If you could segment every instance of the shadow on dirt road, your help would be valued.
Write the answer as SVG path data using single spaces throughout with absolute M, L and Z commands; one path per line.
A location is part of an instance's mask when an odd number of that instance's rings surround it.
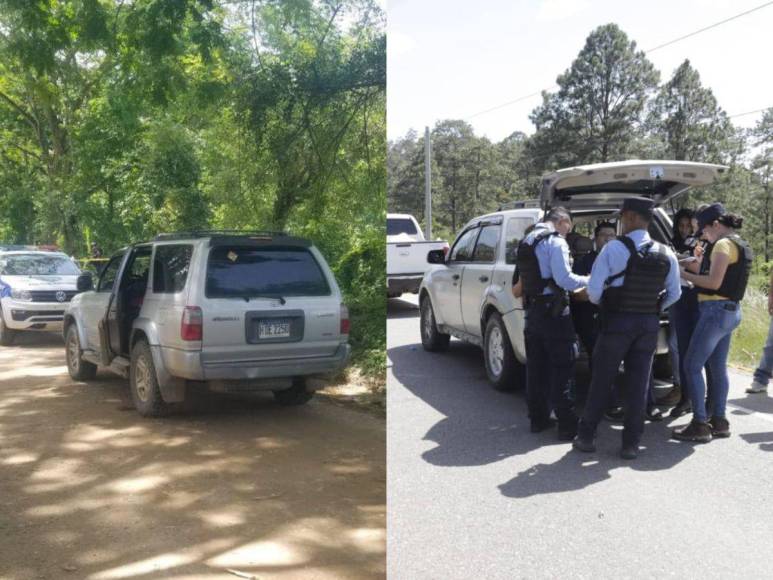
M 235 578 L 232 571 L 267 578 L 376 578 L 385 576 L 385 438 L 383 421 L 364 413 L 314 401 L 303 408 L 282 408 L 271 397 L 209 398 L 192 413 L 154 421 L 140 418 L 128 403 L 125 380 L 101 372 L 93 383 L 73 383 L 67 375 L 61 338 L 54 335 L 21 336 L 18 345 L 0 349 L 0 534 L 0 577 L 16 579 L 39 578 Z

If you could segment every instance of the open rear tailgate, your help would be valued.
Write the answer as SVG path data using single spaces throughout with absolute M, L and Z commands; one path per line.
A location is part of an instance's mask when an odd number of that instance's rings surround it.
M 652 198 L 658 205 L 666 203 L 693 187 L 712 184 L 728 167 L 714 164 L 667 160 L 630 160 L 626 161 L 579 166 L 560 170 L 543 176 L 540 203 L 545 209 L 559 205 L 574 209 L 598 207 L 602 205 L 612 207 L 618 206 L 628 197 L 639 196 Z

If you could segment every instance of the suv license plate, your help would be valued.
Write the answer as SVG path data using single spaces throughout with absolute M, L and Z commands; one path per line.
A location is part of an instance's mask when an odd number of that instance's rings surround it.
M 260 321 L 258 328 L 258 339 L 279 338 L 290 338 L 290 321 Z

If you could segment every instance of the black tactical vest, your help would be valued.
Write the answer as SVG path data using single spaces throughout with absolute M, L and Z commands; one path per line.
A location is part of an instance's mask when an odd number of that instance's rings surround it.
M 737 302 L 743 299 L 748 282 L 753 259 L 753 252 L 749 245 L 737 235 L 725 236 L 737 246 L 739 253 L 739 258 L 737 262 L 729 265 L 726 272 L 721 285 L 717 290 L 712 290 L 700 287 L 698 287 L 699 294 L 723 296 Z M 705 274 L 709 274 L 710 270 L 710 255 L 706 255 L 703 262 L 706 266 Z
M 624 244 L 630 255 L 625 270 L 612 276 L 607 280 L 607 284 L 624 275 L 623 285 L 619 287 L 609 287 L 603 292 L 602 308 L 605 312 L 626 313 L 659 314 L 661 298 L 665 293 L 665 281 L 670 269 L 670 262 L 665 247 L 661 245 L 657 245 L 657 251 L 652 251 L 653 243 L 649 244 L 638 251 L 632 239 L 626 236 L 622 236 L 616 239 Z
M 553 281 L 551 278 L 546 279 L 542 277 L 540 266 L 536 253 L 536 249 L 541 242 L 552 236 L 558 235 L 558 232 L 553 232 L 547 231 L 536 235 L 532 244 L 528 244 L 525 239 L 519 243 L 516 261 L 520 278 L 522 282 L 524 295 L 528 298 L 531 298 L 542 295 L 546 287 Z

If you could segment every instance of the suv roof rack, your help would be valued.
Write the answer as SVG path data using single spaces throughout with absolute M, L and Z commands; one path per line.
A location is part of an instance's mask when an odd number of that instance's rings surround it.
M 502 204 L 498 207 L 497 211 L 501 211 L 513 209 L 532 208 L 540 209 L 539 200 L 535 199 L 533 200 L 524 200 L 508 202 Z
M 154 237 L 153 241 L 160 241 L 193 238 L 200 238 L 216 236 L 227 236 L 231 237 L 242 236 L 289 236 L 287 232 L 279 231 L 255 230 L 194 230 L 190 231 L 183 231 L 159 234 Z

